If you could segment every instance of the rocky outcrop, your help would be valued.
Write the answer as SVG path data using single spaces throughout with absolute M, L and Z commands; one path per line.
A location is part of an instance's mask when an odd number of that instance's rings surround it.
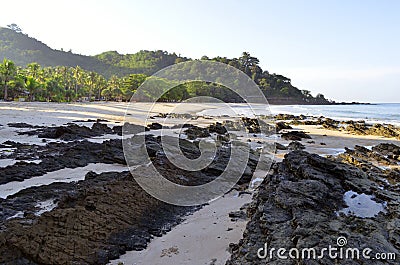
M 71 141 L 76 140 L 109 134 L 113 133 L 113 130 L 105 124 L 99 122 L 95 122 L 91 127 L 82 126 L 72 123 L 67 124 L 66 126 L 46 127 L 42 127 L 36 130 L 28 131 L 18 132 L 19 135 L 30 135 L 28 136 L 36 135 L 40 138 L 59 139 L 66 141 Z M 35 126 L 30 128 L 36 128 Z
M 289 124 L 298 125 L 318 125 L 323 127 L 324 129 L 345 131 L 352 134 L 361 135 L 373 135 L 386 137 L 390 138 L 394 137 L 395 138 L 400 139 L 400 129 L 397 127 L 390 124 L 379 124 L 381 123 L 369 124 L 362 120 L 352 120 L 340 121 L 329 118 L 321 117 L 307 117 L 302 115 L 298 116 L 285 114 L 280 114 L 275 116 L 277 120 L 290 120 Z M 280 129 L 279 128 L 278 123 L 276 128 Z
M 297 141 L 292 141 L 294 142 L 290 142 L 287 148 L 289 150 L 293 151 L 302 150 L 306 148 L 304 145 Z
M 289 114 L 278 114 L 273 117 L 277 120 L 303 120 L 307 118 L 305 115 L 298 115 L 300 116 Z
M 277 122 L 276 125 L 276 132 L 280 132 L 282 130 L 292 129 L 292 127 L 286 123 L 281 121 L 282 122 Z
M 222 135 L 227 133 L 227 131 L 225 127 L 221 123 L 217 122 L 214 124 L 212 124 L 208 126 L 208 129 L 210 133 L 216 133 Z
M 193 140 L 197 138 L 204 138 L 209 137 L 211 136 L 209 131 L 208 128 L 204 128 L 197 126 L 191 126 L 185 130 L 184 133 L 187 135 L 188 139 Z
M 148 125 L 147 124 L 147 128 L 149 128 L 151 130 L 158 130 L 163 128 L 163 125 L 159 123 L 152 123 Z
M 399 176 L 396 170 L 389 173 L 377 167 L 359 167 L 329 159 L 302 151 L 295 151 L 286 155 L 283 161 L 274 165 L 273 170 L 264 180 L 248 209 L 247 213 L 250 219 L 239 244 L 231 244 L 231 256 L 226 265 L 280 264 L 398 264 L 400 256 L 400 195 L 399 182 L 389 184 L 389 180 L 395 175 Z M 322 248 L 331 246 L 339 248 L 337 241 L 339 237 L 345 238 L 347 243 L 342 245 L 344 250 L 348 248 L 357 248 L 361 251 L 366 248 L 372 249 L 371 256 L 377 253 L 393 253 L 398 257 L 394 260 L 387 259 L 382 261 L 363 259 L 348 259 L 330 258 L 327 254 L 322 258 L 296 258 L 278 259 L 277 253 L 278 248 L 286 248 L 286 257 L 290 249 L 294 248 L 300 250 L 311 248 L 315 248 L 319 256 Z M 349 200 L 358 198 L 372 198 L 371 202 L 381 206 L 383 210 L 375 213 L 373 217 L 361 217 L 357 211 L 343 211 L 351 207 Z M 276 248 L 271 259 L 269 253 L 272 248 Z M 267 244 L 267 252 L 264 258 L 264 249 Z M 349 193 L 353 194 L 349 199 L 345 196 Z M 366 206 L 354 204 L 361 209 Z M 260 258 L 256 252 L 261 249 Z M 360 204 L 365 203 L 359 199 Z
M 275 133 L 275 126 L 268 125 L 263 119 L 259 119 L 243 117 L 242 116 L 241 121 L 229 120 L 225 120 L 222 125 L 229 131 L 229 130 L 236 131 L 242 131 L 246 130 L 249 133 L 257 134 L 262 132 L 267 134 L 271 134 Z
M 161 235 L 180 222 L 182 216 L 197 209 L 193 207 L 177 207 L 158 201 L 143 191 L 135 181 L 134 176 L 142 176 L 148 173 L 146 166 L 139 166 L 134 172 L 133 176 L 128 172 L 117 173 L 113 172 L 98 174 L 91 172 L 86 175 L 85 180 L 68 183 L 56 183 L 28 188 L 0 200 L 0 264 L 104 264 L 129 250 L 140 250 L 145 248 L 152 237 Z M 1 184 L 13 181 L 19 181 L 63 168 L 83 167 L 89 163 L 125 163 L 121 140 L 109 140 L 102 143 L 95 143 L 84 140 L 65 143 L 49 143 L 44 146 L 22 144 L 9 141 L 3 143 L 3 147 L 15 149 L 7 158 L 34 157 L 41 160 L 39 164 L 22 162 L 0 169 L 2 175 Z M 186 171 L 177 167 L 168 160 L 162 148 L 161 137 L 146 135 L 144 139 L 148 154 L 153 164 L 164 177 L 173 182 L 183 185 L 200 185 L 213 180 L 221 174 L 229 163 L 231 151 L 231 143 L 225 142 L 219 144 L 213 161 L 205 168 L 196 172 Z M 250 151 L 248 163 L 235 189 L 244 189 L 248 184 L 256 167 L 259 157 L 258 151 Z M 180 139 L 180 149 L 185 156 L 192 159 L 200 156 L 199 141 L 191 141 Z M 56 205 L 51 209 L 38 215 L 38 203 L 49 200 Z M 102 125 L 90 130 L 107 130 Z M 117 133 L 124 131 L 123 126 Z M 221 130 L 215 126 L 214 131 Z M 132 129 L 145 129 L 133 127 Z
M 36 125 L 32 125 L 27 123 L 21 122 L 17 122 L 19 123 L 8 123 L 7 125 L 8 127 L 17 128 L 43 128 L 43 126 Z
M 287 150 L 287 147 L 282 144 L 276 142 L 275 145 L 275 149 L 278 150 Z
M 310 136 L 306 133 L 302 131 L 288 131 L 290 132 L 282 133 L 281 138 L 286 139 L 284 140 L 295 141 L 301 141 L 303 139 L 311 139 L 311 136 Z
M 49 143 L 45 146 L 21 144 L 10 142 L 6 142 L 7 146 L 13 146 L 17 150 L 6 156 L 4 155 L 0 158 L 7 158 L 22 159 L 27 158 L 40 159 L 40 163 L 33 163 L 22 161 L 10 166 L 1 169 L 2 178 L 0 180 L 0 184 L 4 184 L 13 181 L 21 181 L 36 176 L 40 176 L 48 172 L 54 171 L 65 168 L 74 168 L 87 166 L 90 163 L 113 163 L 126 164 L 122 148 L 122 144 L 121 140 L 113 139 L 115 140 L 108 140 L 102 143 L 95 143 L 87 141 L 77 141 L 66 143 Z
M 0 234 L 0 264 L 103 264 L 129 250 L 143 250 L 153 236 L 160 236 L 181 220 L 181 216 L 195 209 L 191 207 L 178 207 L 161 202 L 147 194 L 133 179 L 129 172 L 124 173 L 103 173 L 99 175 L 92 173 L 88 173 L 85 180 L 77 183 L 65 183 L 59 191 L 62 196 L 58 200 L 58 207 L 39 216 L 27 213 L 23 219 L 17 218 L 8 221 Z M 36 196 L 43 194 L 46 189 L 42 186 L 31 191 Z M 21 193 L 18 197 L 24 197 Z

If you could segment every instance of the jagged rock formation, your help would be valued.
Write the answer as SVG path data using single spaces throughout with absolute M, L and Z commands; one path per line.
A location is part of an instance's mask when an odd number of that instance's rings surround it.
M 347 158 L 344 163 L 338 162 L 336 158 L 328 159 L 302 151 L 295 151 L 286 155 L 283 161 L 274 165 L 273 170 L 263 182 L 248 209 L 249 222 L 240 243 L 231 245 L 232 256 L 226 265 L 281 264 L 398 264 L 400 257 L 400 179 L 398 170 L 386 171 L 363 159 L 375 159 L 363 150 L 354 152 L 364 153 L 363 157 L 350 152 L 346 155 L 358 160 L 357 166 L 351 165 Z M 393 253 L 398 257 L 394 260 L 374 260 L 362 259 L 345 259 L 331 258 L 327 255 L 322 259 L 309 259 L 305 258 L 293 259 L 279 259 L 276 253 L 277 249 L 284 248 L 288 251 L 292 248 L 302 249 L 311 248 L 321 249 L 330 245 L 339 248 L 337 241 L 338 237 L 346 238 L 347 243 L 343 248 L 357 248 L 361 251 L 366 248 L 372 249 L 371 256 L 377 253 Z M 365 207 L 364 202 L 379 206 L 379 211 L 373 213 L 366 217 L 361 215 L 363 208 L 372 211 L 373 207 Z M 374 148 L 383 152 L 395 153 L 400 149 L 381 145 Z M 258 258 L 257 251 L 261 248 L 265 248 L 265 242 L 268 247 L 266 258 Z M 275 247 L 275 252 L 270 260 L 269 250 Z M 260 254 L 265 254 L 263 249 Z M 358 203 L 353 204 L 353 200 Z

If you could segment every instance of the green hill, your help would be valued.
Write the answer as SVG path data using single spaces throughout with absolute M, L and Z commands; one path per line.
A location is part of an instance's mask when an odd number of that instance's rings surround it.
M 66 91 L 71 91 L 75 87 L 74 97 L 67 97 L 66 101 L 79 96 L 77 86 L 88 92 L 89 99 L 93 89 L 97 87 L 97 99 L 101 99 L 101 93 L 107 86 L 120 87 L 123 85 L 96 85 L 94 80 L 104 76 L 106 82 L 125 84 L 125 98 L 129 97 L 134 92 L 138 85 L 135 79 L 144 80 L 142 76 L 136 76 L 132 74 L 142 74 L 148 76 L 168 66 L 191 59 L 172 53 L 160 50 L 154 51 L 143 50 L 133 54 L 120 54 L 116 51 L 109 51 L 93 56 L 88 56 L 52 49 L 45 44 L 23 33 L 19 30 L 0 27 L 0 60 L 5 58 L 24 68 L 33 61 L 43 67 L 56 67 L 55 73 L 68 72 L 69 80 L 65 73 L 62 81 L 57 80 L 60 87 Z M 290 78 L 277 74 L 271 74 L 259 66 L 259 60 L 244 51 L 241 56 L 237 58 L 216 57 L 211 59 L 203 55 L 202 60 L 212 60 L 228 64 L 244 72 L 257 83 L 270 102 L 277 104 L 330 104 L 320 93 L 316 97 L 312 97 L 309 90 L 300 90 L 291 84 Z M 84 76 L 91 76 L 92 82 L 88 84 L 78 84 L 80 80 L 76 80 L 72 69 L 57 69 L 57 67 L 65 67 L 74 68 L 78 66 L 86 72 Z M 209 85 L 208 88 L 201 93 L 205 95 L 219 93 L 224 100 L 237 101 L 232 95 Z M 15 95 L 23 93 L 26 79 L 14 77 L 15 81 L 11 82 L 9 86 L 14 86 Z M 185 92 L 177 99 L 172 94 L 168 100 L 181 100 L 191 93 L 190 89 L 186 87 L 180 89 Z M 30 69 L 24 69 L 18 73 L 26 77 L 31 76 Z M 201 74 L 198 69 L 189 69 L 191 74 Z M 47 77 L 55 77 L 58 75 L 47 71 Z M 35 80 L 45 87 L 43 80 Z M 121 78 L 117 83 L 110 78 Z M 55 85 L 48 84 L 48 90 Z M 95 78 L 95 73 L 101 76 Z M 105 94 L 111 94 L 106 90 Z M 65 99 L 65 96 L 59 98 Z
M 72 67 L 79 66 L 88 71 L 94 71 L 106 77 L 109 77 L 114 74 L 120 76 L 135 73 L 143 73 L 149 75 L 165 67 L 173 64 L 177 61 L 184 61 L 188 58 L 182 58 L 174 54 L 170 54 L 164 51 L 141 51 L 135 54 L 121 55 L 114 51 L 105 52 L 95 56 L 86 56 L 58 50 L 54 50 L 38 40 L 27 35 L 7 28 L 0 27 L 0 59 L 6 58 L 13 61 L 17 66 L 25 66 L 32 62 L 36 62 L 43 66 L 67 66 Z
M 155 51 L 140 51 L 134 54 L 130 54 L 122 55 L 115 51 L 111 51 L 105 52 L 95 56 L 94 57 L 104 63 L 118 67 L 126 69 L 130 69 L 133 73 L 142 73 L 150 75 L 166 67 L 176 63 L 185 61 L 189 60 L 188 58 L 179 56 L 174 53 L 169 53 L 165 51 L 159 50 Z
M 98 72 L 107 75 L 112 72 L 120 70 L 114 66 L 100 62 L 95 58 L 88 56 L 79 55 L 68 52 L 60 51 L 52 49 L 45 44 L 24 34 L 5 28 L 0 28 L 0 58 L 6 58 L 15 62 L 16 65 L 25 66 L 32 62 L 36 62 L 43 66 L 67 66 L 74 67 L 78 65 L 86 70 Z

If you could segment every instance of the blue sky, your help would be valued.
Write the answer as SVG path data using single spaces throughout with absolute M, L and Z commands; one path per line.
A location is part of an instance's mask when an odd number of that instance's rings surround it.
M 63 1 L 12 1 L 2 2 L 0 22 L 1 27 L 15 21 L 25 33 L 42 41 L 52 48 L 70 50 L 76 53 L 91 55 L 110 50 L 116 50 L 121 53 L 133 53 L 142 49 L 153 50 L 165 50 L 193 58 L 199 58 L 203 55 L 237 57 L 245 50 L 260 59 L 261 66 L 272 73 L 278 73 L 290 77 L 294 85 L 301 89 L 311 90 L 314 95 L 320 92 L 333 99 L 340 101 L 400 102 L 400 15 L 400 0 L 372 1 L 368 0 L 350 1 L 311 0 L 297 1 L 236 1 L 209 0 L 197 1 L 158 0 L 148 1 L 79 1 L 75 0 Z

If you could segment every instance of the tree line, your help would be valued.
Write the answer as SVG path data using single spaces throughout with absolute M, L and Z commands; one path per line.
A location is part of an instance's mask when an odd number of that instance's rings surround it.
M 63 66 L 49 67 L 42 67 L 37 63 L 33 62 L 24 67 L 17 66 L 12 60 L 4 59 L 0 66 L 0 95 L 5 101 L 20 98 L 30 101 L 70 102 L 84 100 L 88 101 L 101 100 L 128 101 L 137 89 L 149 76 L 145 74 L 130 74 L 123 76 L 112 75 L 108 78 L 96 72 L 85 70 L 78 66 L 74 67 Z M 330 102 L 320 93 L 314 98 L 308 90 L 300 90 L 292 85 L 290 79 L 284 76 L 270 73 L 259 66 L 259 60 L 245 51 L 239 58 L 230 59 L 222 57 L 209 58 L 203 55 L 202 60 L 211 60 L 227 64 L 241 70 L 251 78 L 260 88 L 269 100 L 274 99 L 289 99 L 310 104 L 325 104 Z M 181 101 L 194 96 L 212 96 L 227 102 L 243 102 L 241 98 L 230 90 L 218 84 L 197 81 L 179 85 L 163 95 L 160 101 Z M 147 100 L 152 100 L 155 93 L 164 82 L 155 82 L 156 86 L 147 91 Z M 192 65 L 192 69 L 183 69 L 196 75 L 197 70 L 196 65 Z
M 107 79 L 102 75 L 92 71 L 87 71 L 78 66 L 74 67 L 61 66 L 53 67 L 42 67 L 37 63 L 30 63 L 24 68 L 14 65 L 16 64 L 12 61 L 5 58 L 0 66 L 0 82 L 2 89 L 0 92 L 3 100 L 13 100 L 19 98 L 23 98 L 30 101 L 38 101 L 69 102 L 83 100 L 91 101 L 96 100 L 129 100 L 138 87 L 143 83 L 147 76 L 143 74 L 132 74 L 122 77 L 118 77 L 114 75 Z

